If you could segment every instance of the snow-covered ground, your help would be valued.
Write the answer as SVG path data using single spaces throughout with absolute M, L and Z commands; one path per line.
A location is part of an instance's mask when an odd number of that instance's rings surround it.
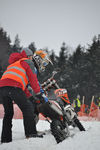
M 80 132 L 77 128 L 73 129 L 71 126 L 70 129 L 71 134 L 74 133 L 76 134 L 71 138 L 72 137 L 70 137 L 66 139 L 62 142 L 58 144 L 56 142 L 54 138 L 51 134 L 49 128 L 50 130 L 49 123 L 45 121 L 39 121 L 38 125 L 37 126 L 38 131 L 46 131 L 46 135 L 44 135 L 44 138 L 35 138 L 25 139 L 24 135 L 23 122 L 22 120 L 13 120 L 13 142 L 8 143 L 4 144 L 0 144 L 0 150 L 100 150 L 100 122 L 92 121 L 94 122 L 82 122 L 87 131 L 83 132 Z M 1 134 L 2 122 L 2 118 L 0 121 L 0 132 Z

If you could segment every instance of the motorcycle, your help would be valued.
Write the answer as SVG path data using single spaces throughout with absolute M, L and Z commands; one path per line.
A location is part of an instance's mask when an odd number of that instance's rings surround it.
M 52 88 L 53 88 L 55 89 L 54 94 L 56 95 L 56 99 L 50 99 L 57 102 L 63 110 L 66 116 L 67 121 L 68 125 L 72 125 L 74 127 L 78 126 L 76 127 L 78 127 L 80 131 L 85 131 L 85 129 L 79 120 L 77 115 L 74 109 L 71 105 L 69 100 L 67 90 L 65 89 L 60 88 L 55 79 L 54 78 L 54 77 L 57 72 L 55 70 L 52 74 L 52 77 L 47 80 L 47 81 L 42 84 L 42 87 L 46 93 L 47 95 L 47 91 Z
M 40 104 L 39 101 L 34 101 L 37 103 L 36 106 L 36 110 L 37 116 L 40 113 L 46 118 L 44 119 L 50 123 L 50 126 L 51 132 L 55 139 L 57 143 L 58 143 L 62 141 L 68 137 L 70 136 L 69 124 L 70 125 L 72 125 L 74 127 L 78 127 L 80 131 L 85 131 L 85 129 L 77 117 L 77 115 L 74 110 L 74 109 L 71 105 L 69 101 L 68 94 L 66 89 L 61 89 L 54 78 L 54 77 L 57 72 L 54 71 L 51 78 L 50 78 L 42 84 L 41 85 L 46 95 L 48 95 L 48 91 L 53 88 L 54 90 L 55 88 L 54 93 L 56 96 L 56 98 L 54 99 L 48 99 L 50 100 L 46 103 Z

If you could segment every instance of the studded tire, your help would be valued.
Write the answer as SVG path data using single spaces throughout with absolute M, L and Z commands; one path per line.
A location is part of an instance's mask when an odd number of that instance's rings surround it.
M 85 128 L 84 127 L 78 119 L 76 118 L 74 121 L 75 125 L 79 128 L 80 131 L 85 131 Z
M 61 121 L 57 120 L 53 120 L 51 124 L 51 132 L 55 139 L 57 143 L 58 143 L 64 140 L 64 138 L 65 140 L 67 136 L 68 138 L 68 133 L 66 129 L 65 131 L 65 127 Z

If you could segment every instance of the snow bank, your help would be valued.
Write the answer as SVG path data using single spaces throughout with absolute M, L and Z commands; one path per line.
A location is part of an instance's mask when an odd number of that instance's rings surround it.
M 16 119 L 18 120 L 13 120 L 13 142 L 9 143 L 3 144 L 0 145 L 0 150 L 62 150 L 60 149 L 65 150 L 90 150 L 88 149 L 95 150 L 100 150 L 100 122 L 92 121 L 94 122 L 82 122 L 82 123 L 85 127 L 87 131 L 83 132 L 81 132 L 76 128 L 73 129 L 71 126 L 70 129 L 71 134 L 74 133 L 75 133 L 74 137 L 72 138 L 70 137 L 65 140 L 62 142 L 58 144 L 56 144 L 56 142 L 54 138 L 51 134 L 49 129 L 50 129 L 49 123 L 45 121 L 40 120 L 37 126 L 37 129 L 40 131 L 45 131 L 46 133 L 47 134 L 43 137 L 45 138 L 35 138 L 25 139 L 24 134 L 23 124 L 23 120 L 20 120 Z M 0 121 L 0 134 L 1 132 L 2 122 L 2 118 Z

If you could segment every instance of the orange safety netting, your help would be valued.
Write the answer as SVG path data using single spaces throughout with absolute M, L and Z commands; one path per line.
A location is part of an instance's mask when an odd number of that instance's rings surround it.
M 83 114 L 85 111 L 86 105 L 84 104 L 82 104 L 80 110 Z
M 16 119 L 22 119 L 23 117 L 22 116 L 22 112 L 21 111 L 16 104 L 13 104 L 14 110 L 14 114 L 13 118 Z M 2 104 L 0 104 L 0 118 L 3 118 L 4 114 L 4 109 Z
M 93 102 L 92 101 L 90 108 L 90 112 L 94 111 L 94 110 L 98 109 L 98 106 Z
M 19 108 L 16 104 L 13 104 L 14 110 L 14 114 L 13 118 L 16 119 L 23 119 L 23 116 L 21 110 Z M 4 109 L 2 104 L 0 104 L 0 118 L 3 118 L 4 116 Z M 39 118 L 42 120 L 45 120 L 45 117 L 41 114 L 39 114 Z
M 78 116 L 81 117 L 81 121 L 83 117 L 83 121 L 85 119 L 87 121 L 89 121 L 93 119 L 96 120 L 100 121 L 100 110 L 97 105 L 93 102 L 91 102 L 91 104 L 90 109 L 88 109 L 88 113 L 85 112 L 87 106 L 87 109 L 88 107 L 88 106 L 84 104 L 81 106 L 80 112 L 78 112 Z
M 91 109 L 89 110 L 91 110 L 87 115 L 83 110 L 82 108 L 80 112 L 78 112 L 79 119 L 82 120 L 88 121 L 95 120 L 100 121 L 100 109 L 96 106 L 93 104 L 91 104 Z M 22 119 L 23 118 L 21 110 L 20 110 L 16 104 L 13 104 L 14 110 L 14 114 L 13 118 L 16 119 Z M 0 104 L 0 118 L 3 118 L 4 114 L 4 109 L 2 104 Z M 45 119 L 40 113 L 39 117 L 41 120 L 45 120 Z

